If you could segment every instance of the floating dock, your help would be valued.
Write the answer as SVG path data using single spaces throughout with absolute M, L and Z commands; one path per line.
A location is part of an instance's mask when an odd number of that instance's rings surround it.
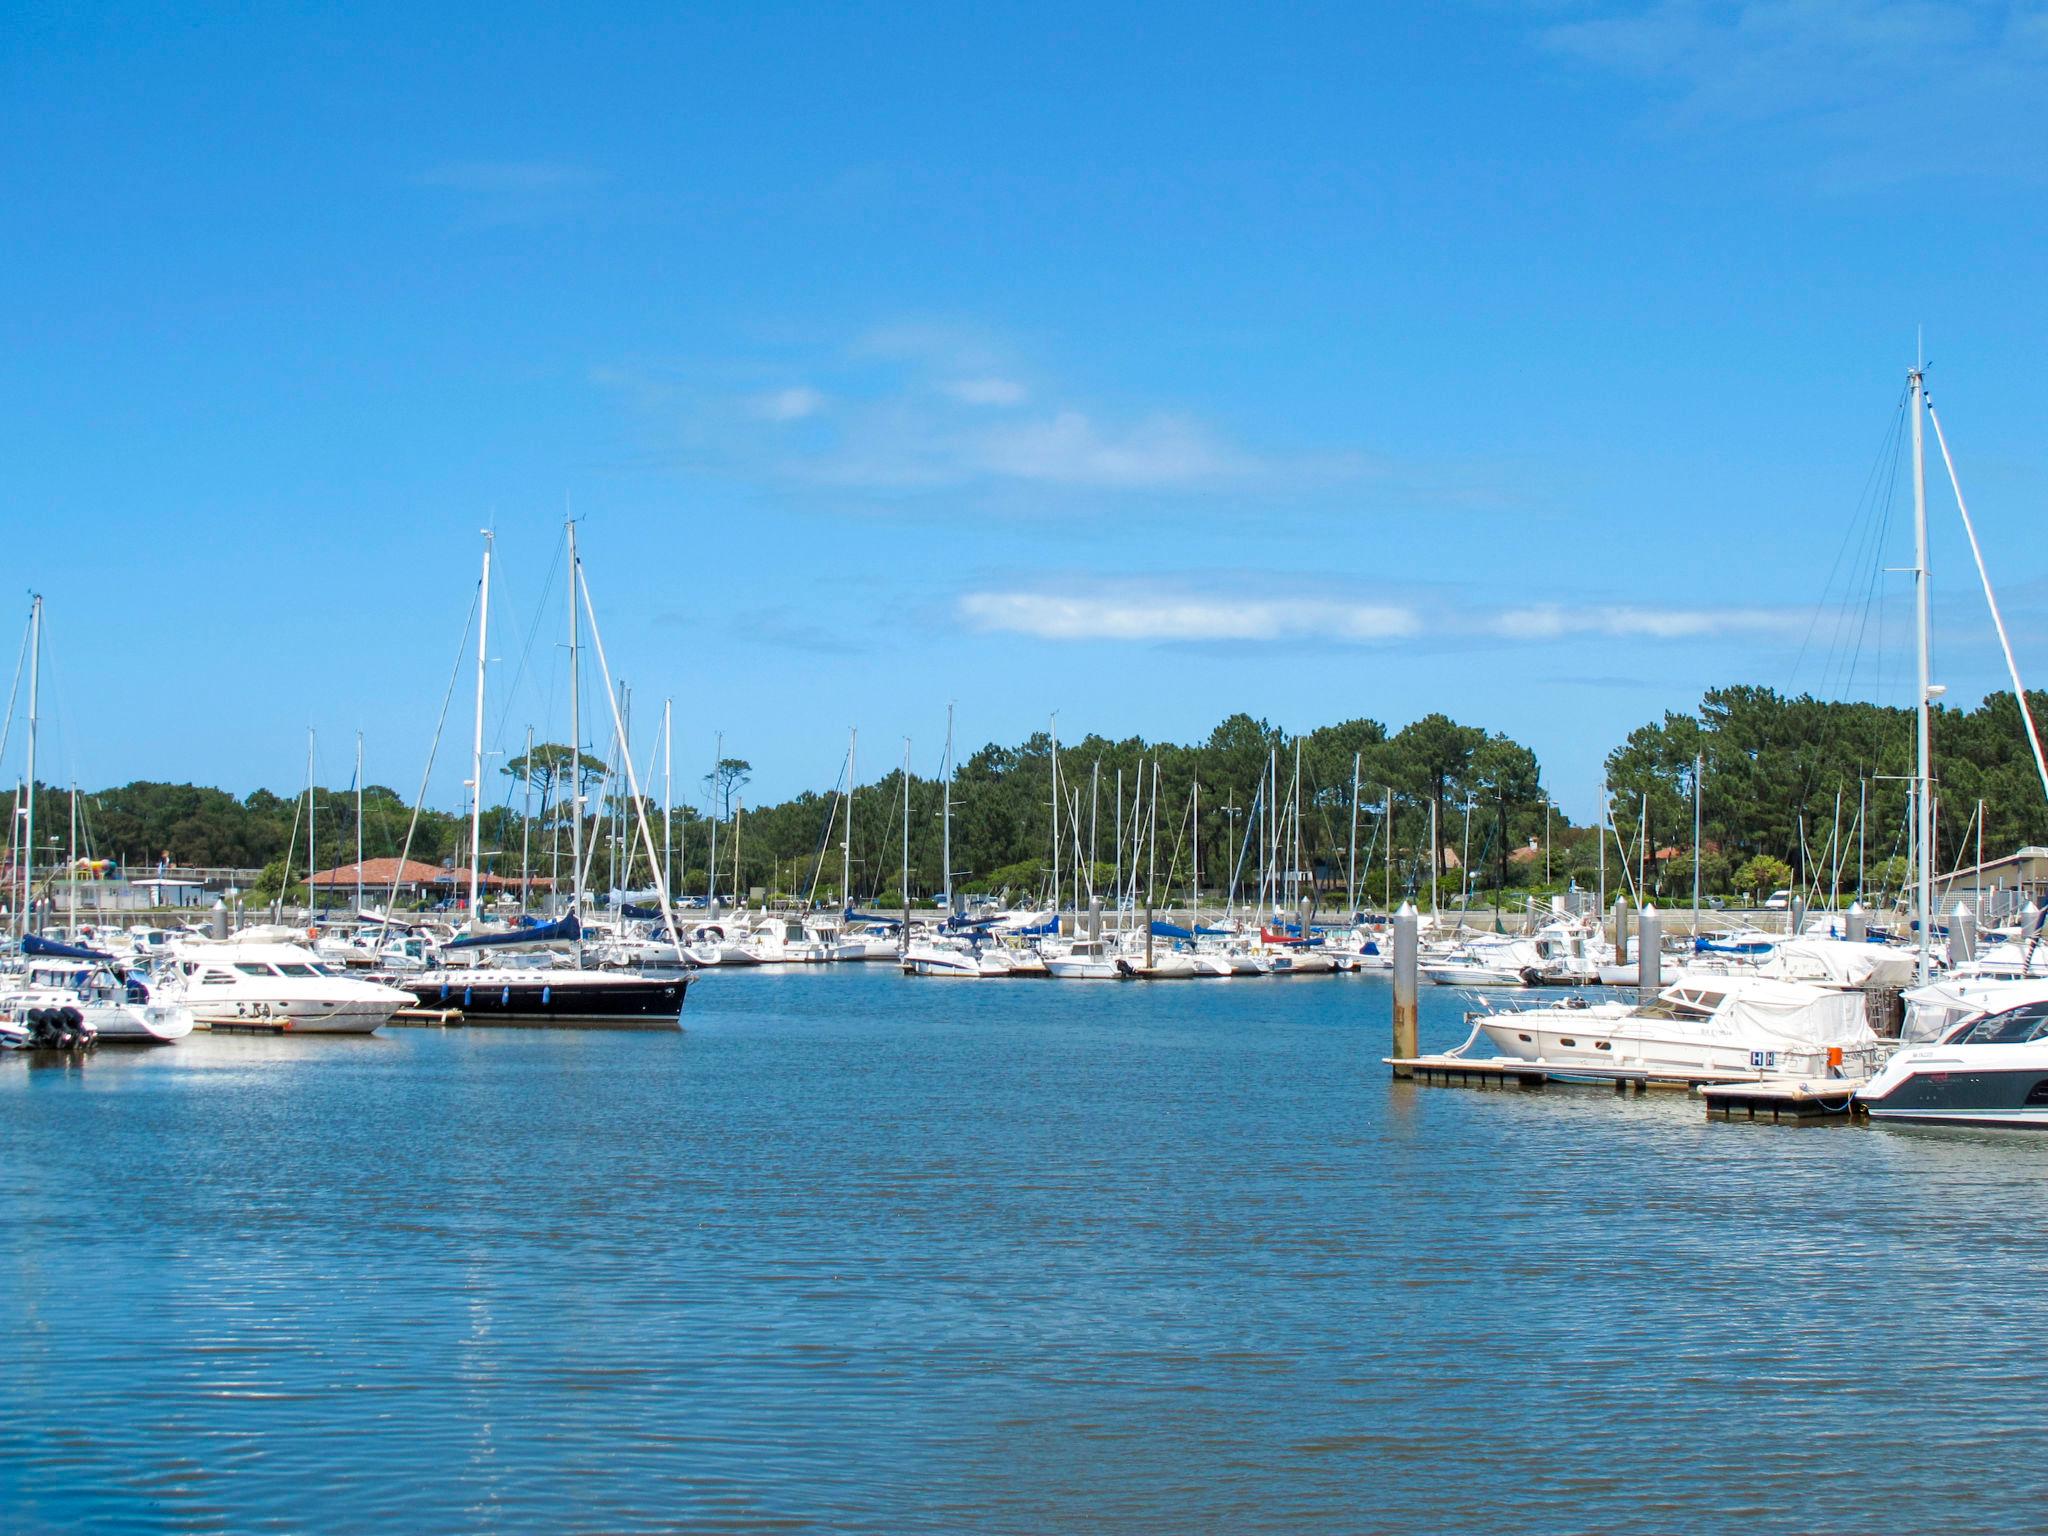
M 1847 1116 L 1864 1078 L 1757 1079 L 1717 1073 L 1659 1070 L 1621 1065 L 1566 1065 L 1501 1057 L 1472 1058 L 1440 1054 L 1382 1058 L 1396 1076 L 1426 1083 L 1481 1088 L 1539 1088 L 1551 1082 L 1612 1085 L 1618 1095 L 1664 1088 L 1698 1093 L 1712 1117 L 1775 1121 Z
M 1617 1093 L 1668 1088 L 1686 1090 L 1735 1081 L 1727 1073 L 1676 1071 L 1625 1065 L 1567 1064 L 1502 1057 L 1471 1058 L 1448 1054 L 1383 1058 L 1395 1077 L 1434 1083 L 1481 1087 L 1538 1087 L 1552 1081 L 1613 1084 Z
M 1703 1085 L 1699 1091 L 1712 1118 L 1774 1121 L 1850 1116 L 1855 1094 L 1867 1082 L 1866 1078 L 1807 1079 Z

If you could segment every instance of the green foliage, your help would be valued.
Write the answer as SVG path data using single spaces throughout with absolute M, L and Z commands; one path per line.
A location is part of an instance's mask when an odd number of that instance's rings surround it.
M 1778 890 L 1790 888 L 1794 872 L 1786 862 L 1768 854 L 1756 854 L 1745 862 L 1733 877 L 1737 891 L 1763 899 Z

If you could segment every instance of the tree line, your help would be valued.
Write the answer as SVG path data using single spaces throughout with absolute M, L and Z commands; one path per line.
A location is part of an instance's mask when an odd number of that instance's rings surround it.
M 1256 891 L 1260 864 L 1294 870 L 1325 910 L 1356 892 L 1361 904 L 1434 896 L 1602 887 L 1667 901 L 1691 890 L 1694 782 L 1701 789 L 1701 885 L 1709 894 L 1742 895 L 1776 873 L 1817 892 L 1894 889 L 1900 884 L 1914 730 L 1910 711 L 1737 686 L 1707 692 L 1698 709 L 1639 726 L 1605 757 L 1608 809 L 1595 826 L 1575 825 L 1552 809 L 1535 753 L 1522 743 L 1434 712 L 1396 731 L 1363 717 L 1294 735 L 1240 712 L 1189 745 L 1090 735 L 1058 745 L 1061 888 L 1113 897 L 1115 874 L 1141 868 L 1164 899 L 1185 890 L 1198 862 L 1205 891 Z M 907 813 L 911 896 L 925 899 L 942 888 L 945 784 L 913 771 L 907 794 L 900 766 L 847 792 L 843 783 L 760 806 L 746 802 L 751 765 L 733 756 L 697 786 L 708 809 L 674 807 L 665 839 L 659 802 L 644 803 L 658 860 L 671 864 L 677 894 L 708 894 L 714 825 L 719 896 L 753 892 L 884 906 L 900 903 Z M 265 892 L 355 859 L 356 798 L 352 790 L 316 789 L 309 848 L 306 798 L 141 781 L 81 796 L 82 852 L 119 859 L 131 873 L 157 863 L 266 869 Z M 569 880 L 571 771 L 584 796 L 590 888 L 644 890 L 656 883 L 631 805 L 601 757 L 546 743 L 509 760 L 482 829 L 487 870 Z M 961 760 L 951 776 L 951 860 L 955 889 L 1043 900 L 1054 868 L 1054 740 L 1042 731 L 1015 745 L 988 744 Z M 1972 709 L 1940 707 L 1933 727 L 1938 798 L 1937 868 L 1973 861 L 1979 830 L 1987 856 L 2048 839 L 2048 811 L 2013 696 L 1998 693 Z M 469 819 L 461 812 L 413 809 L 395 790 L 372 785 L 361 796 L 365 856 L 409 855 L 422 863 L 468 865 Z M 68 836 L 69 795 L 45 785 L 37 797 L 39 863 L 62 858 L 49 833 Z

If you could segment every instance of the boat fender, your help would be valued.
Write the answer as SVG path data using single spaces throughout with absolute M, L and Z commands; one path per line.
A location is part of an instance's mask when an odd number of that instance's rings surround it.
M 508 983 L 503 989 L 501 996 L 501 1006 L 509 1008 L 511 993 L 511 989 Z
M 549 1006 L 551 999 L 551 987 L 544 985 L 541 997 L 541 1003 L 543 1007 Z
M 439 985 L 439 1000 L 445 1002 L 450 994 L 450 987 L 445 981 Z
M 463 993 L 463 1008 L 469 1008 L 472 1004 L 472 997 L 473 989 L 466 986 Z

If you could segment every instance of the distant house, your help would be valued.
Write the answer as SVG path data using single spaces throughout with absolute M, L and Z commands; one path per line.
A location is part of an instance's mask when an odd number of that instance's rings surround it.
M 394 890 L 402 900 L 468 890 L 471 874 L 469 868 L 447 868 L 418 861 L 380 858 L 336 867 L 313 874 L 310 884 L 318 892 L 347 891 L 352 898 L 359 883 L 368 898 L 374 893 L 379 899 Z M 521 883 L 516 877 L 505 877 L 485 872 L 480 877 L 481 887 L 494 891 L 518 890 Z M 550 879 L 535 877 L 527 883 L 534 889 L 548 889 L 553 884 Z

